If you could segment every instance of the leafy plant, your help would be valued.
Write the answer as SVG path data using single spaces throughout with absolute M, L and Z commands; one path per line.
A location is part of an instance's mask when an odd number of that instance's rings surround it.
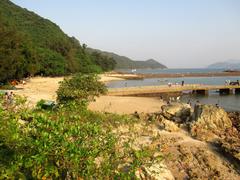
M 60 86 L 58 90 L 57 91 L 57 99 L 58 103 L 63 104 L 65 104 L 73 101 L 79 104 L 85 105 L 90 101 L 94 100 L 94 97 L 106 93 L 107 89 L 103 83 L 98 81 L 98 76 L 93 74 L 77 74 L 70 78 L 65 78 L 64 81 L 60 82 Z

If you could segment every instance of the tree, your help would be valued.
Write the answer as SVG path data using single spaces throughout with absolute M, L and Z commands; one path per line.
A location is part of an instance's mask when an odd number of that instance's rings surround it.
M 109 71 L 114 69 L 116 65 L 116 61 L 111 57 L 109 57 L 100 53 L 100 52 L 95 51 L 90 55 L 92 55 L 93 61 L 96 64 L 101 67 L 103 71 Z
M 94 74 L 77 74 L 70 78 L 71 79 L 65 78 L 64 81 L 60 82 L 60 86 L 58 90 L 57 91 L 57 101 L 61 104 L 67 103 L 73 101 L 79 104 L 87 103 L 90 101 L 94 100 L 94 97 L 106 93 L 107 90 L 105 85 L 101 82 L 98 81 L 98 76 Z
M 1 22 L 0 24 L 0 40 L 1 38 L 0 45 L 0 81 L 5 82 L 11 79 L 15 78 L 19 78 L 23 76 L 22 71 L 19 71 L 19 70 L 23 64 L 24 60 L 24 56 L 21 54 L 22 38 L 16 31 L 12 29 L 7 29 Z

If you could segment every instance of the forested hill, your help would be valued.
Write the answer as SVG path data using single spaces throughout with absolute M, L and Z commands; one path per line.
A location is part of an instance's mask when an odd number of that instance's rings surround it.
M 94 72 L 113 69 L 115 65 L 115 61 L 111 58 L 102 55 L 97 53 L 91 54 L 86 51 L 86 45 L 80 45 L 79 41 L 73 37 L 68 36 L 55 24 L 49 20 L 43 18 L 33 12 L 31 12 L 14 4 L 8 0 L 0 0 L 0 76 L 0 82 L 24 77 L 24 76 L 41 74 L 47 76 L 55 76 L 78 72 Z
M 136 61 L 124 56 L 121 56 L 111 52 L 107 52 L 98 50 L 97 49 L 87 48 L 88 52 L 92 53 L 93 52 L 97 52 L 102 54 L 103 55 L 114 59 L 116 62 L 117 63 L 115 68 L 118 69 L 138 69 L 153 68 L 151 69 L 158 68 L 167 68 L 166 66 L 153 59 L 151 59 L 144 61 Z

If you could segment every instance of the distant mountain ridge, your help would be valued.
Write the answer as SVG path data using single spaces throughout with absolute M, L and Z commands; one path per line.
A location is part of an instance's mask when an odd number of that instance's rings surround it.
M 112 58 L 116 61 L 117 65 L 116 63 L 115 69 L 146 69 L 148 68 L 155 69 L 159 68 L 164 69 L 168 67 L 164 65 L 153 59 L 150 59 L 145 61 L 133 60 L 125 56 L 121 56 L 117 54 L 110 52 L 102 51 L 97 49 L 87 48 L 88 52 L 92 53 L 93 52 L 98 52 L 105 56 Z
M 240 69 L 240 60 L 236 60 L 232 59 L 230 60 L 229 60 L 222 62 L 217 62 L 212 64 L 206 67 L 209 68 L 214 69 L 212 68 L 219 69 Z

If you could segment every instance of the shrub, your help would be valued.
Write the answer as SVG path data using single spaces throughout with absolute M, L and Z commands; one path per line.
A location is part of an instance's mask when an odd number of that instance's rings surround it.
M 60 86 L 58 90 L 57 91 L 57 99 L 58 103 L 63 104 L 69 103 L 74 101 L 75 103 L 85 105 L 90 101 L 94 100 L 94 97 L 106 93 L 107 89 L 103 83 L 98 81 L 98 76 L 94 74 L 78 74 L 76 75 L 75 75 L 71 78 L 65 78 L 64 81 L 60 82 Z
M 92 112 L 85 109 L 81 109 L 77 104 L 71 103 L 71 109 L 67 106 L 61 106 L 54 111 L 43 111 L 28 109 L 24 104 L 27 100 L 20 97 L 16 99 L 16 105 L 10 109 L 4 108 L 3 101 L 3 97 L 0 96 L 0 179 L 134 179 L 136 170 L 151 159 L 153 159 L 153 152 L 147 149 L 143 149 L 138 151 L 131 149 L 131 147 L 125 143 L 118 142 L 119 136 L 112 131 L 113 127 L 134 122 L 130 117 L 110 114 L 105 114 Z M 43 104 L 42 100 L 39 104 Z M 125 167 L 129 168 L 126 171 Z
M 110 162 L 114 155 L 114 150 L 115 138 L 110 132 L 104 131 L 100 123 L 96 122 L 91 122 L 85 121 L 85 118 L 76 114 L 74 117 L 61 110 L 57 112 L 43 112 L 39 113 L 20 108 L 18 112 L 4 110 L 0 107 L 0 179 L 29 179 L 58 178 L 64 179 L 68 177 L 74 178 L 81 177 L 92 177 L 111 176 L 114 167 L 109 167 Z M 95 165 L 96 158 L 100 158 L 100 167 Z M 78 112 L 76 108 L 74 112 Z

